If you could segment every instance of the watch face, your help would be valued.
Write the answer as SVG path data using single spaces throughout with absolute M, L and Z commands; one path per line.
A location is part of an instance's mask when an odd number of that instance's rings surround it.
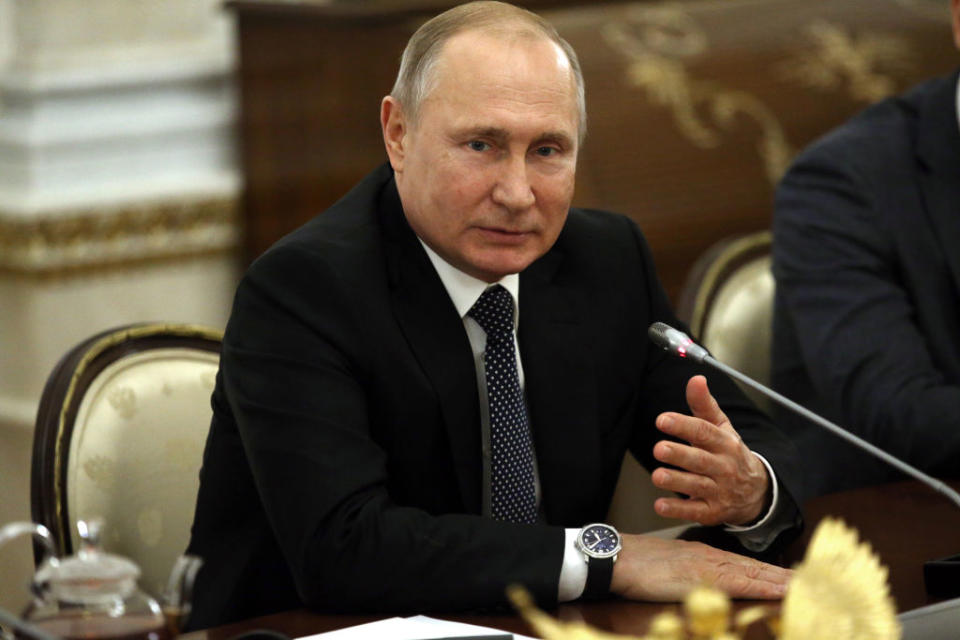
M 605 524 L 593 524 L 584 528 L 580 534 L 580 543 L 584 551 L 592 556 L 599 557 L 608 557 L 617 554 L 621 547 L 620 536 L 613 527 Z

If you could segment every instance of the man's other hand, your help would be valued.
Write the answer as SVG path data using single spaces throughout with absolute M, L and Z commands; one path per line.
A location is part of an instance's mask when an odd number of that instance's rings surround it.
M 768 494 L 771 489 L 766 467 L 746 446 L 709 391 L 706 380 L 703 376 L 695 376 L 687 383 L 686 398 L 693 416 L 669 412 L 659 415 L 656 422 L 657 429 L 690 444 L 666 440 L 658 442 L 653 449 L 654 457 L 661 462 L 672 465 L 679 469 L 659 467 L 652 474 L 653 482 L 657 487 L 689 496 L 685 498 L 658 498 L 653 506 L 660 516 L 694 521 L 704 525 L 730 524 L 743 525 L 757 520 L 768 505 Z
M 611 591 L 625 598 L 647 601 L 680 601 L 695 587 L 705 584 L 712 585 L 734 598 L 755 599 L 778 599 L 784 596 L 792 571 L 695 542 L 667 539 L 631 534 L 622 534 L 622 549 L 614 566 Z

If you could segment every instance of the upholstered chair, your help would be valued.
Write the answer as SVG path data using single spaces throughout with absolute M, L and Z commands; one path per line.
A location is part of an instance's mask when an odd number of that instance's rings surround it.
M 768 230 L 722 240 L 710 248 L 695 264 L 683 289 L 678 314 L 689 326 L 693 335 L 718 360 L 765 384 L 769 384 L 771 349 L 773 302 L 775 285 L 771 270 L 771 235 Z M 745 388 L 746 393 L 763 409 L 770 410 L 770 401 L 753 390 Z
M 202 453 L 212 413 L 210 402 L 219 362 L 221 332 L 205 327 L 170 324 L 143 324 L 121 327 L 92 336 L 66 353 L 49 377 L 40 402 L 32 458 L 31 501 L 33 520 L 50 528 L 61 554 L 72 554 L 77 547 L 77 519 L 104 518 L 103 545 L 108 551 L 130 558 L 142 568 L 141 587 L 157 596 L 162 592 L 175 559 L 186 549 L 194 510 Z

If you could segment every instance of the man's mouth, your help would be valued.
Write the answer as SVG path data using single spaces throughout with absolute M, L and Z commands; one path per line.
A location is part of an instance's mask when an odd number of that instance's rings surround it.
M 493 234 L 497 234 L 507 236 L 518 236 L 527 235 L 528 231 L 494 227 L 478 227 L 481 231 Z

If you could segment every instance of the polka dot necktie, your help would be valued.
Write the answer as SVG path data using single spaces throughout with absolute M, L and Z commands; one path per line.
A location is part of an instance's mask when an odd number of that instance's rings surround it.
M 527 411 L 520 387 L 514 346 L 513 331 L 514 302 L 511 295 L 502 285 L 493 285 L 483 293 L 468 313 L 486 332 L 486 345 L 483 358 L 489 409 L 491 450 L 491 500 L 492 514 L 495 519 L 523 523 L 534 523 L 536 519 L 536 501 L 533 462 L 533 448 Z

